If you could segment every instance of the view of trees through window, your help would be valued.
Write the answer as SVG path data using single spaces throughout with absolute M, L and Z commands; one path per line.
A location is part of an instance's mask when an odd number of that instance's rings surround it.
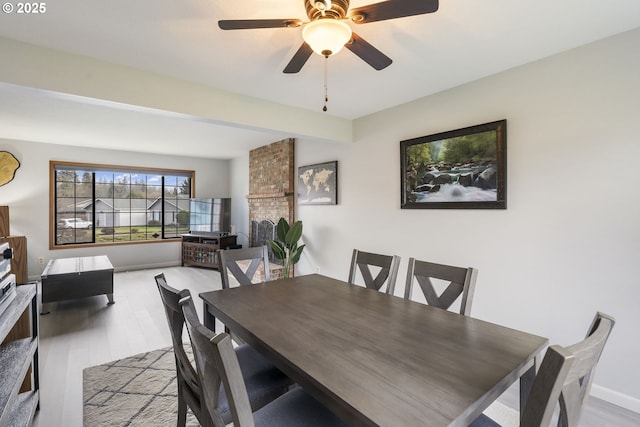
M 127 242 L 156 240 L 178 237 L 189 230 L 189 202 L 191 194 L 192 171 L 136 170 L 60 163 L 53 166 L 55 181 L 55 245 Z

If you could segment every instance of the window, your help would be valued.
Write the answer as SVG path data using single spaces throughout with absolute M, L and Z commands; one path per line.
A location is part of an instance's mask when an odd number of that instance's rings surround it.
M 51 162 L 51 208 L 53 221 L 50 227 L 52 232 L 51 248 L 72 245 L 128 243 L 155 241 L 179 237 L 189 231 L 189 205 L 192 192 L 193 171 L 150 169 L 137 169 L 126 167 L 62 162 Z

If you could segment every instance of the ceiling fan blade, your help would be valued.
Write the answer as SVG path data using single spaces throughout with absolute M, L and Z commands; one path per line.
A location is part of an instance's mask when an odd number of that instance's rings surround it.
M 309 45 L 305 41 L 303 43 L 282 72 L 287 73 L 295 73 L 299 72 L 304 65 L 312 54 L 314 52 Z
M 439 0 L 389 0 L 357 8 L 351 9 L 348 14 L 349 18 L 356 24 L 360 24 L 417 15 L 432 13 L 438 10 L 439 4 Z
M 222 20 L 218 21 L 219 27 L 224 30 L 252 29 L 261 28 L 281 28 L 298 27 L 302 25 L 303 21 L 298 19 L 261 19 L 257 20 Z
M 391 64 L 392 60 L 384 54 L 355 33 L 352 33 L 352 40 L 344 46 L 370 65 L 377 70 L 382 70 Z

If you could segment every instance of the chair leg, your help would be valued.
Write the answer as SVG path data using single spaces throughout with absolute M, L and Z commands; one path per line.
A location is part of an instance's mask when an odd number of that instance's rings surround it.
M 177 423 L 177 427 L 186 427 L 187 404 L 183 396 L 183 386 L 179 381 L 178 386 L 178 410 Z

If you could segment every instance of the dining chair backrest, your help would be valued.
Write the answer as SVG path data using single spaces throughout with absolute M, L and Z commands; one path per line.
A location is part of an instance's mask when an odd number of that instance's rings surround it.
M 270 268 L 267 245 L 236 249 L 219 250 L 219 269 L 221 276 L 222 289 L 227 289 L 231 287 L 232 283 L 231 277 L 241 286 L 249 285 L 256 283 L 266 282 L 270 280 Z M 230 335 L 235 342 L 241 344 L 245 342 L 230 330 L 225 324 L 225 332 Z
M 461 296 L 459 313 L 465 315 L 470 315 L 473 299 L 477 274 L 477 269 L 471 268 L 466 268 L 421 261 L 410 257 L 407 272 L 407 276 L 404 295 L 405 299 L 412 300 L 412 295 L 414 282 L 418 283 L 426 300 L 427 304 L 447 310 L 451 307 L 456 300 Z M 435 280 L 447 282 L 443 291 L 438 292 Z
M 215 427 L 224 427 L 225 423 L 218 410 L 221 391 L 224 387 L 232 415 L 233 425 L 237 427 L 254 426 L 252 410 L 244 383 L 238 360 L 234 351 L 231 337 L 225 333 L 216 334 L 200 323 L 191 297 L 185 297 L 180 301 L 191 341 L 197 368 L 201 374 L 206 380 L 203 384 L 203 410 L 208 411 L 209 417 Z
M 386 285 L 386 293 L 390 295 L 394 294 L 396 279 L 400 261 L 400 257 L 395 255 L 384 255 L 366 252 L 355 249 L 353 251 L 348 280 L 349 284 L 356 284 L 357 271 L 360 271 L 364 284 L 367 288 L 379 291 Z M 373 272 L 371 267 L 374 268 Z
M 220 259 L 219 268 L 221 274 L 222 288 L 226 289 L 230 287 L 230 283 L 229 272 L 237 280 L 240 285 L 247 285 L 258 282 L 266 282 L 270 280 L 270 269 L 267 245 L 255 247 L 223 250 L 219 251 L 219 255 Z
M 560 407 L 558 426 L 565 427 L 578 427 L 581 413 L 585 403 L 589 395 L 596 367 L 615 322 L 611 316 L 597 312 L 584 340 L 568 347 L 552 346 L 548 349 L 535 379 L 521 418 L 523 427 L 534 426 L 548 426 L 557 403 Z
M 200 397 L 202 392 L 198 375 L 187 355 L 182 338 L 185 322 L 183 311 L 179 303 L 182 298 L 190 295 L 188 290 L 178 290 L 168 285 L 165 277 L 162 273 L 155 276 L 155 280 L 163 303 L 171 335 L 176 364 L 176 372 L 178 391 L 178 426 L 184 426 L 186 422 L 186 406 L 187 404 L 201 424 L 206 423 L 206 416 L 202 417 Z
M 554 413 L 559 406 L 557 427 L 578 427 L 583 407 L 589 395 L 594 373 L 598 362 L 615 322 L 611 316 L 597 312 L 585 339 L 573 345 L 566 347 L 555 345 L 548 348 L 538 371 L 521 414 L 520 427 L 549 427 L 554 417 Z M 472 423 L 469 427 L 500 427 L 495 421 L 483 414 Z

